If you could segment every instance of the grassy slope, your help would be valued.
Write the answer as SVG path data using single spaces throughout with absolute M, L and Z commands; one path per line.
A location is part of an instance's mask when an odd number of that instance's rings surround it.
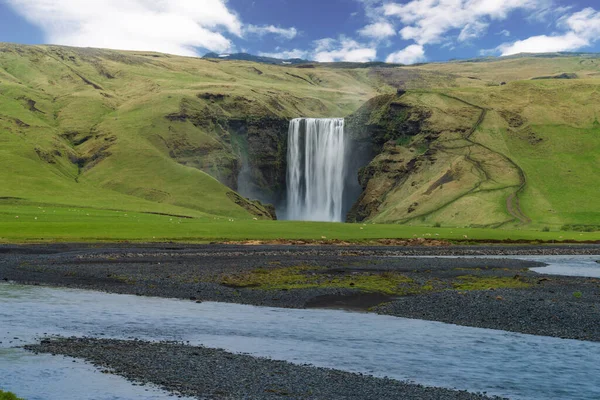
M 91 241 L 131 241 L 154 242 L 179 241 L 186 242 L 206 242 L 224 240 L 273 240 L 277 239 L 334 240 L 360 241 L 393 238 L 414 238 L 463 240 L 495 240 L 594 241 L 600 241 L 600 233 L 546 232 L 523 230 L 456 228 L 442 228 L 403 226 L 391 224 L 378 225 L 372 224 L 346 224 L 276 221 L 264 221 L 220 219 L 213 217 L 187 219 L 158 215 L 80 208 L 68 208 L 44 205 L 25 205 L 17 203 L 9 203 L 0 207 L 0 243 L 15 243 L 62 241 L 68 242 Z
M 205 163 L 231 156 L 226 148 L 231 139 L 217 127 L 184 121 L 168 121 L 165 116 L 188 110 L 218 118 L 325 116 L 346 116 L 379 92 L 390 92 L 396 78 L 411 90 L 403 101 L 433 110 L 430 127 L 443 132 L 437 161 L 414 176 L 417 184 L 392 193 L 376 222 L 404 221 L 419 225 L 441 224 L 458 226 L 500 224 L 512 218 L 505 203 L 520 183 L 514 164 L 524 170 L 528 182 L 519 200 L 524 213 L 534 221 L 533 228 L 566 224 L 600 224 L 595 172 L 599 170 L 598 87 L 600 72 L 597 60 L 585 57 L 519 58 L 499 61 L 434 64 L 396 69 L 398 76 L 387 77 L 368 69 L 315 68 L 311 69 L 286 68 L 242 62 L 216 62 L 150 53 L 0 44 L 0 178 L 0 197 L 16 197 L 42 204 L 68 205 L 79 208 L 163 213 L 196 217 L 199 224 L 220 217 L 248 219 L 253 217 L 226 198 L 227 188 L 200 170 L 179 164 L 169 155 L 168 140 L 183 140 L 201 153 Z M 119 238 L 149 236 L 137 230 L 109 233 L 98 219 L 85 219 L 70 233 L 56 221 L 46 227 L 57 237 L 94 237 L 94 229 Z M 487 115 L 470 138 L 475 144 L 467 154 L 483 168 L 473 168 L 460 150 L 450 150 L 451 145 L 465 145 L 463 134 L 476 123 L 479 107 L 488 109 Z M 20 234 L 10 231 L 19 227 L 23 238 L 46 237 L 38 224 L 25 229 L 9 218 L 0 237 L 18 239 Z M 452 167 L 463 171 L 462 179 L 442 187 L 443 193 L 423 194 Z M 573 71 L 586 80 L 558 81 L 522 81 L 539 76 L 555 75 Z M 229 224 L 210 227 L 217 234 L 239 237 Z M 297 233 L 266 226 L 276 235 L 298 237 Z M 411 231 L 379 229 L 393 236 L 412 236 Z M 417 137 L 411 145 L 416 152 L 425 151 L 422 137 Z M 417 201 L 420 205 L 419 211 L 407 217 L 406 210 Z M 513 113 L 523 118 L 520 126 L 510 126 Z M 226 99 L 216 104 L 205 97 L 224 95 Z M 4 200 L 1 211 L 13 203 Z M 479 184 L 475 192 L 467 193 Z
M 458 80 L 460 86 L 476 86 L 531 79 L 540 77 L 555 76 L 564 73 L 575 73 L 580 78 L 600 78 L 600 58 L 588 56 L 549 57 L 539 56 L 512 57 L 493 59 L 489 61 L 463 61 L 444 63 L 434 63 L 413 67 L 408 67 L 409 70 L 414 69 L 446 74 L 453 76 Z
M 431 114 L 424 127 L 426 132 L 436 132 L 440 136 L 429 145 L 420 134 L 408 146 L 414 154 L 425 144 L 432 151 L 420 158 L 408 181 L 397 185 L 387 193 L 377 215 L 371 221 L 378 222 L 394 221 L 419 225 L 431 225 L 437 222 L 452 226 L 504 225 L 515 226 L 533 221 L 533 229 L 545 226 L 556 229 L 565 224 L 600 225 L 600 204 L 598 200 L 597 173 L 600 169 L 600 125 L 596 117 L 600 111 L 600 80 L 543 80 L 510 82 L 506 86 L 445 88 L 441 90 L 411 91 L 399 100 L 404 104 L 427 110 Z M 395 159 L 410 160 L 400 146 L 393 151 L 380 155 L 380 164 Z M 453 180 L 437 187 L 436 182 L 449 173 L 455 176 Z M 520 207 L 521 212 L 516 219 L 514 211 Z M 483 109 L 486 115 L 478 121 Z M 519 191 L 524 179 L 524 191 Z M 384 179 L 379 185 L 389 184 Z
M 584 224 L 600 225 L 600 210 L 597 172 L 600 168 L 600 129 L 596 117 L 600 111 L 600 80 L 589 80 L 563 81 L 552 80 L 517 82 L 492 90 L 487 90 L 485 94 L 469 91 L 456 90 L 453 94 L 491 110 L 488 117 L 474 137 L 478 141 L 487 144 L 510 158 L 525 171 L 526 185 L 521 197 L 523 212 L 539 225 Z M 512 113 L 521 116 L 521 121 L 509 125 L 506 120 Z M 505 118 L 498 118 L 497 113 L 503 113 Z
M 224 63 L 155 54 L 52 47 L 0 45 L 0 168 L 3 172 L 0 197 L 17 197 L 40 202 L 127 210 L 150 211 L 197 216 L 208 214 L 245 218 L 253 217 L 225 196 L 230 190 L 200 170 L 177 163 L 162 144 L 174 130 L 181 140 L 195 143 L 199 149 L 220 150 L 230 138 L 190 122 L 172 122 L 166 119 L 167 115 L 180 112 L 184 103 L 200 112 L 229 116 L 235 112 L 252 116 L 276 115 L 287 118 L 303 115 L 345 115 L 374 93 L 364 71 L 294 71 L 294 77 L 284 69 L 270 66 L 255 66 L 245 62 Z M 244 109 L 238 110 L 238 103 L 228 107 L 214 107 L 197 96 L 206 93 L 224 94 L 246 100 Z M 73 160 L 84 159 L 81 170 Z M 36 101 L 32 109 L 30 100 Z

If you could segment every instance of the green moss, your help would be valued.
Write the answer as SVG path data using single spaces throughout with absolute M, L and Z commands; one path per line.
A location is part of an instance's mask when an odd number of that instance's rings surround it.
M 407 146 L 411 143 L 412 139 L 412 137 L 403 135 L 397 139 L 396 140 L 396 145 L 401 146 Z
M 468 275 L 466 276 L 461 276 L 457 278 L 458 282 L 453 282 L 453 287 L 458 290 L 465 291 L 483 290 L 502 289 L 518 289 L 531 287 L 531 284 L 519 277 L 510 278 L 506 277 L 487 277 Z
M 5 391 L 0 390 L 0 400 L 24 400 L 17 397 L 17 396 L 12 393 L 8 392 L 3 392 Z
M 427 143 L 421 143 L 416 146 L 416 150 L 417 154 L 421 155 L 426 153 L 429 149 L 429 144 Z
M 248 273 L 224 276 L 220 282 L 227 286 L 265 290 L 284 290 L 318 288 L 340 288 L 355 289 L 366 292 L 377 292 L 392 295 L 402 295 L 419 293 L 421 289 L 413 280 L 405 276 L 392 272 L 374 273 L 366 272 L 347 274 L 336 276 L 327 273 L 327 269 L 319 267 L 300 266 L 294 267 L 271 269 L 257 269 Z

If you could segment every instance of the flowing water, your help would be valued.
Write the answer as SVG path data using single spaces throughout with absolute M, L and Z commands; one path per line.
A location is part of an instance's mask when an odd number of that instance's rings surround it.
M 556 275 L 577 276 L 597 278 L 600 278 L 600 256 L 574 256 L 552 256 L 542 257 L 524 256 L 518 257 L 518 259 L 539 261 L 548 264 L 544 267 L 532 268 L 532 270 L 543 274 Z
M 557 255 L 550 256 L 528 255 L 476 256 L 435 256 L 435 258 L 471 258 L 494 259 L 514 259 L 539 262 L 547 264 L 546 266 L 533 268 L 530 269 L 541 274 L 584 277 L 600 278 L 600 255 Z M 419 258 L 431 258 L 431 256 L 419 256 Z
M 277 359 L 412 381 L 428 385 L 487 392 L 517 399 L 600 399 L 600 343 L 561 339 L 378 315 L 328 310 L 292 310 L 206 302 L 201 304 L 187 301 L 108 294 L 76 290 L 0 284 L 0 386 L 37 400 L 103 399 L 158 399 L 161 394 L 143 395 L 145 388 L 127 386 L 118 378 L 96 373 L 83 363 L 73 363 L 67 359 L 32 355 L 10 347 L 24 343 L 31 343 L 44 334 L 68 336 L 90 336 L 106 338 L 139 338 L 149 340 L 175 340 Z M 76 397 L 61 397 L 58 389 L 41 397 L 32 396 L 34 392 L 57 386 L 60 381 L 67 393 L 73 386 L 77 393 Z M 100 387 L 117 392 L 99 396 L 93 390 Z
M 287 219 L 292 220 L 340 222 L 344 220 L 343 210 L 344 188 L 346 169 L 346 142 L 344 132 L 344 119 L 317 119 L 303 118 L 290 121 L 288 137 L 288 152 L 287 159 L 288 163 L 287 182 Z

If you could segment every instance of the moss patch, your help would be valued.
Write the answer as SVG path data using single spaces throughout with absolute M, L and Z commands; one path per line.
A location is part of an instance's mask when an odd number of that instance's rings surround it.
M 469 275 L 457 277 L 457 282 L 453 282 L 453 287 L 458 290 L 465 291 L 484 290 L 507 289 L 517 289 L 528 288 L 532 286 L 529 282 L 525 281 L 522 277 L 516 276 L 512 278 L 504 277 L 487 277 Z
M 284 290 L 318 288 L 338 288 L 355 289 L 365 292 L 377 292 L 389 295 L 400 295 L 415 294 L 422 291 L 421 287 L 408 277 L 392 272 L 351 272 L 347 274 L 335 275 L 320 267 L 300 266 L 287 268 L 267 269 L 257 269 L 248 273 L 224 276 L 221 280 L 221 284 L 231 287 L 265 290 Z

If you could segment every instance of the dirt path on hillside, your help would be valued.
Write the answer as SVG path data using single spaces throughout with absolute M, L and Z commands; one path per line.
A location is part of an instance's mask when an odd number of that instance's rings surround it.
M 520 181 L 517 190 L 506 198 L 506 208 L 508 213 L 521 223 L 526 224 L 533 222 L 524 212 L 520 206 L 519 195 L 525 188 L 527 184 L 526 176 L 524 170 L 513 160 L 507 156 L 471 139 L 472 135 L 476 132 L 485 120 L 488 112 L 488 109 L 482 107 L 453 96 L 442 94 L 442 95 L 481 110 L 481 113 L 477 121 L 472 128 L 465 134 L 464 139 L 473 145 L 482 147 L 492 153 L 496 154 L 509 163 L 518 171 Z M 484 176 L 488 177 L 481 164 L 470 160 L 475 167 L 479 170 L 481 170 Z M 461 197 L 463 197 L 474 192 L 484 182 L 482 182 L 475 188 Z M 502 190 L 507 188 L 501 188 L 497 190 Z

